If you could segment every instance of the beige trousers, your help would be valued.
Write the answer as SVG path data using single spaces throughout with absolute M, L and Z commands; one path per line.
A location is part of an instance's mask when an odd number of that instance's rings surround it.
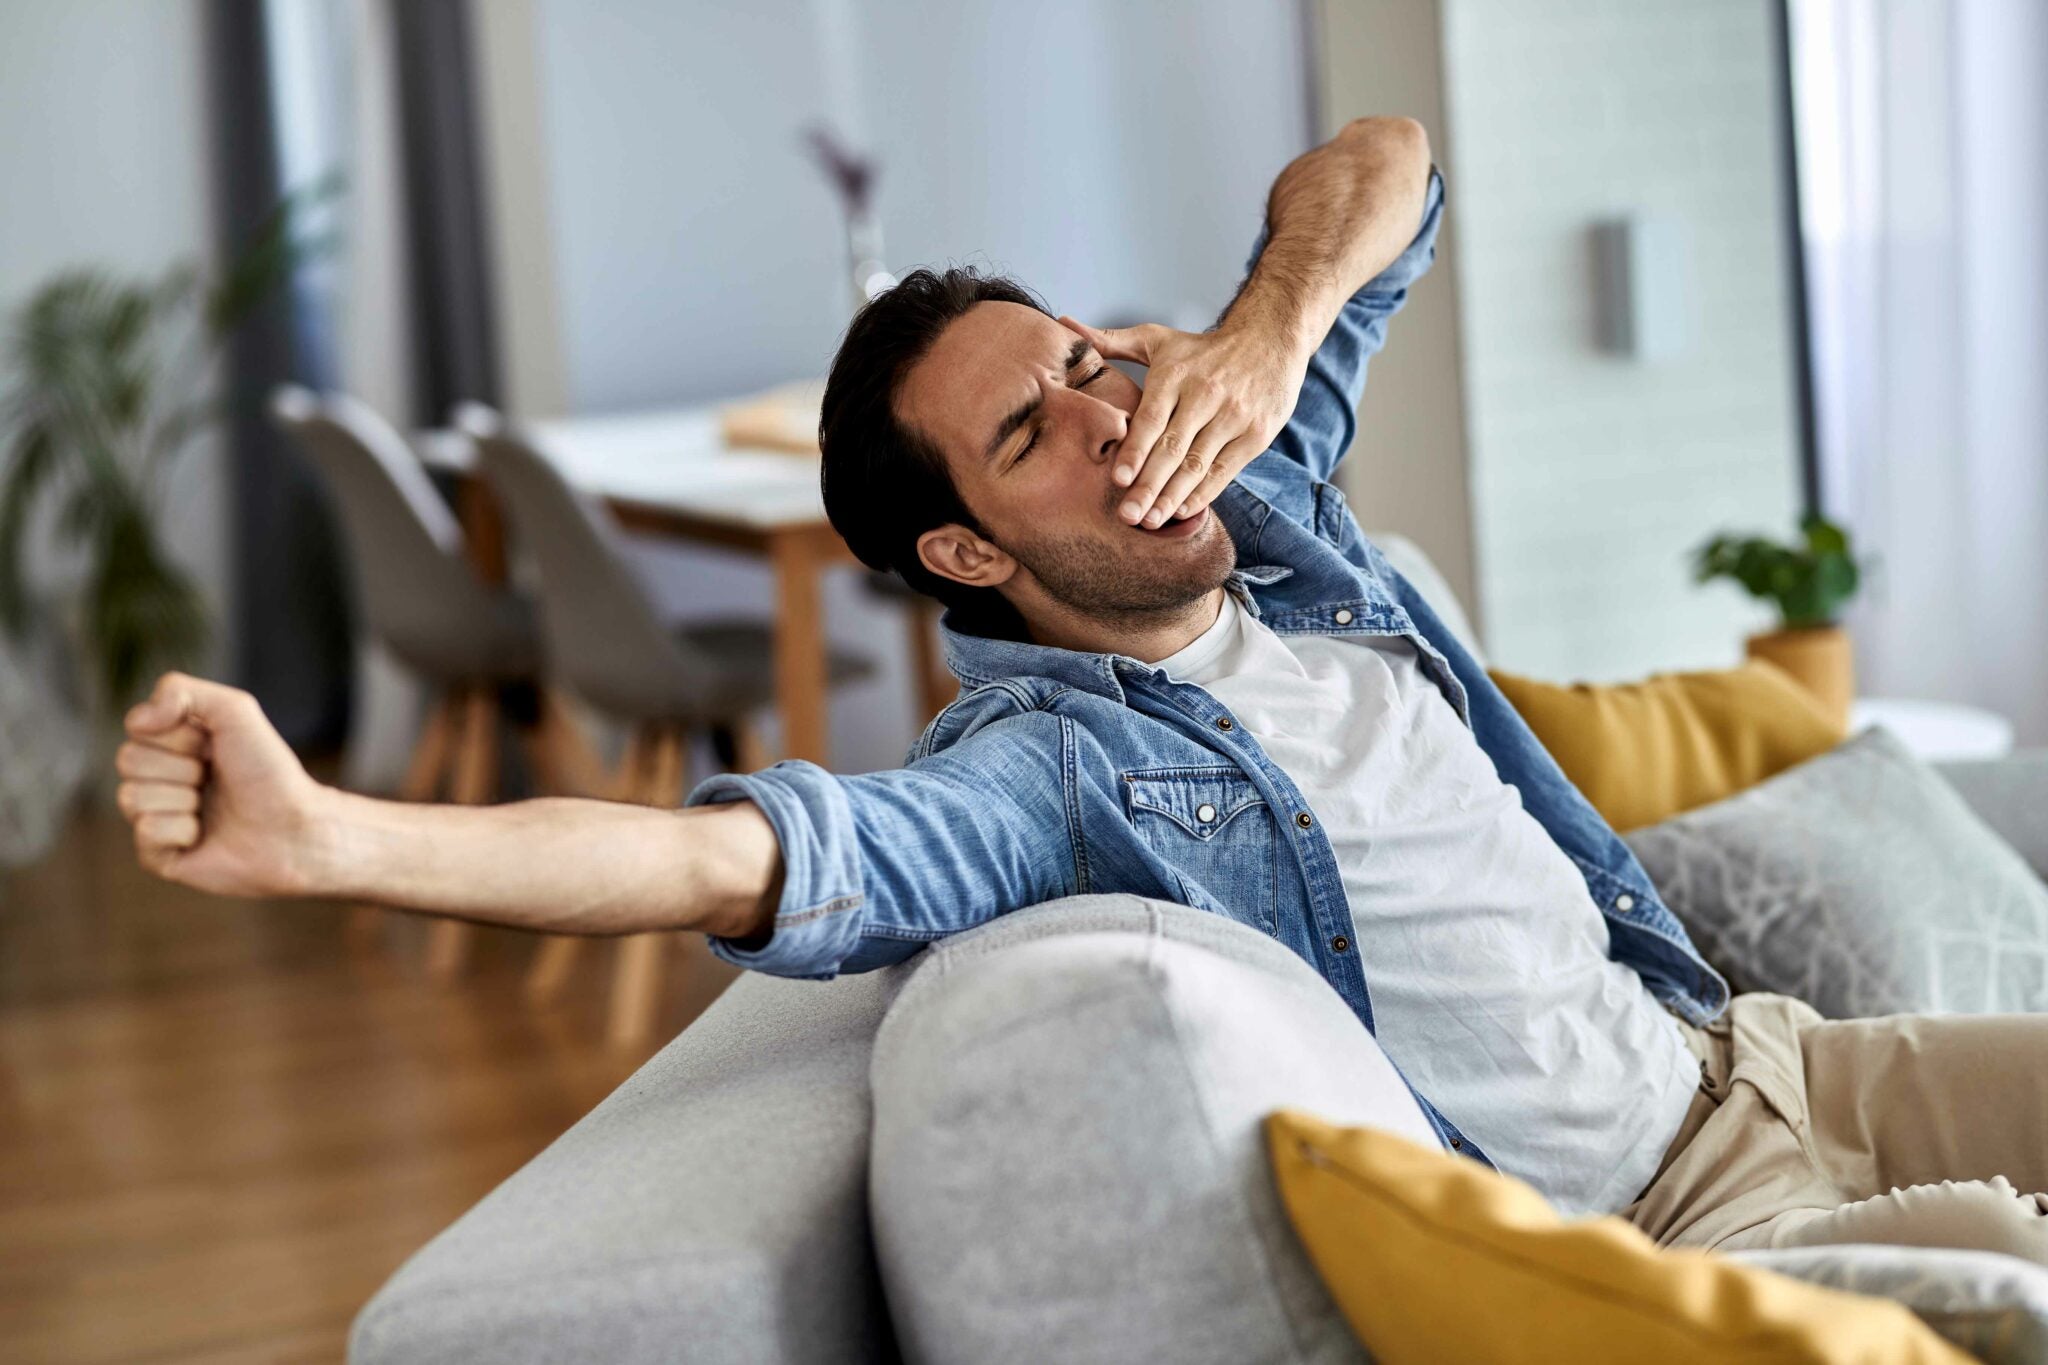
M 1691 1109 L 1657 1176 L 1623 1216 L 1662 1245 L 1730 1249 L 1867 1242 L 1999 1251 L 2048 1264 L 2048 1015 L 1948 1016 L 1905 1015 L 1831 1022 L 1789 996 L 1736 996 L 1727 1012 L 1705 1029 L 1680 1024 L 1701 1064 L 1701 1081 Z

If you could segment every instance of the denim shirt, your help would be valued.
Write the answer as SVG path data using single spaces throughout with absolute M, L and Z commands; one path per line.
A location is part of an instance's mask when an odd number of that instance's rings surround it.
M 773 824 L 784 858 L 784 884 L 771 938 L 755 951 L 713 938 L 712 951 L 733 964 L 777 974 L 821 978 L 900 963 L 926 944 L 1023 907 L 1082 892 L 1125 892 L 1179 902 L 1242 922 L 1285 943 L 1326 979 L 1370 1031 L 1374 1025 L 1369 963 L 1360 960 L 1352 912 L 1332 847 L 1300 790 L 1210 693 L 1137 659 L 964 634 L 949 612 L 941 627 L 949 665 L 963 683 L 961 696 L 929 725 L 901 769 L 844 777 L 799 760 L 704 781 L 688 804 L 751 799 Z M 1655 997 L 1683 1019 L 1704 1024 L 1726 1005 L 1728 985 L 1700 956 L 1627 847 L 1574 787 L 1487 676 L 1420 596 L 1365 537 L 1330 477 L 1352 441 L 1368 360 L 1383 345 L 1388 322 L 1431 261 L 1443 207 L 1441 180 L 1432 175 L 1424 222 L 1405 253 L 1349 300 L 1310 364 L 1296 410 L 1281 435 L 1211 504 L 1238 549 L 1226 588 L 1279 635 L 1403 636 L 1529 812 L 1577 866 L 1609 926 L 1611 958 L 1637 971 Z M 1417 1098 L 1448 1147 L 1486 1163 L 1486 1156 L 1419 1093 Z

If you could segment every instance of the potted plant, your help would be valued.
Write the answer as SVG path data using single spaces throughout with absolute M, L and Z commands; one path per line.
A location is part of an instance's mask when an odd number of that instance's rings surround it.
M 339 187 L 332 178 L 282 201 L 259 226 L 247 248 L 216 281 L 187 263 L 150 282 L 91 268 L 67 269 L 31 294 L 8 321 L 0 358 L 0 634 L 20 644 L 33 626 L 28 544 L 39 507 L 52 501 L 57 539 L 83 551 L 83 582 L 63 612 L 88 710 L 104 733 L 159 669 L 197 664 L 211 628 L 198 586 L 165 552 L 158 523 L 164 493 L 193 440 L 218 419 L 216 356 L 229 336 L 317 245 L 293 230 L 303 211 Z
M 1703 583 L 1719 578 L 1733 579 L 1756 598 L 1771 602 L 1778 610 L 1781 628 L 1748 638 L 1747 655 L 1778 665 L 1807 688 L 1845 724 L 1854 692 L 1853 658 L 1849 636 L 1840 624 L 1840 615 L 1859 587 L 1862 572 L 1845 529 L 1811 513 L 1801 520 L 1802 542 L 1790 545 L 1764 537 L 1724 535 L 1714 537 L 1694 551 L 1695 580 Z

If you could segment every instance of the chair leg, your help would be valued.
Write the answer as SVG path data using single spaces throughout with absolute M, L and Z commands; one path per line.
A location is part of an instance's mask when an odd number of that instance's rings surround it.
M 443 695 L 435 700 L 427 716 L 396 794 L 398 800 L 409 803 L 430 802 L 437 795 L 448 768 L 455 704 L 454 697 Z M 364 904 L 351 909 L 346 932 L 351 941 L 373 945 L 380 937 L 385 911 L 380 907 Z
M 652 1034 L 659 1008 L 664 964 L 673 936 L 664 932 L 630 936 L 620 942 L 607 1028 L 608 1042 L 619 1047 L 639 1046 Z M 646 805 L 672 809 L 679 801 L 683 772 L 684 732 L 676 726 L 656 726 L 652 728 L 651 752 L 640 800 Z
M 612 787 L 598 753 L 562 697 L 552 689 L 541 689 L 536 725 L 521 732 L 520 737 L 541 784 L 553 795 L 598 796 Z
M 494 793 L 498 762 L 499 710 L 495 688 L 487 685 L 466 689 L 450 788 L 450 800 L 460 804 L 478 805 L 489 803 Z M 462 919 L 444 918 L 434 920 L 428 938 L 427 971 L 432 980 L 449 982 L 462 973 L 474 938 L 474 925 Z
M 551 935 L 543 938 L 524 984 L 524 994 L 530 1005 L 541 1006 L 551 1003 L 567 984 L 585 941 L 582 935 Z M 635 730 L 606 793 L 610 800 L 637 803 L 648 784 L 646 772 L 650 755 L 648 730 L 643 727 Z M 594 785 L 579 794 L 592 795 L 602 789 Z M 591 761 L 594 767 L 597 761 L 592 753 Z
M 665 725 L 657 728 L 652 743 L 646 771 L 647 785 L 640 797 L 641 803 L 661 809 L 676 809 L 682 801 L 681 787 L 685 762 L 686 731 L 681 726 Z

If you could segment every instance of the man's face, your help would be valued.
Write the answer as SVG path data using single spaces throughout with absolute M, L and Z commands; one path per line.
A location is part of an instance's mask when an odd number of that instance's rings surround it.
M 1235 563 L 1235 546 L 1210 510 L 1148 532 L 1117 516 L 1124 491 L 1112 479 L 1115 454 L 1142 391 L 1128 376 L 1104 362 L 1081 336 L 1035 308 L 994 301 L 981 303 L 948 325 L 932 348 L 906 375 L 896 397 L 898 417 L 934 441 L 948 462 L 956 486 L 998 553 L 985 557 L 961 553 L 953 541 L 977 539 L 962 528 L 927 536 L 922 550 L 933 570 L 983 586 L 1009 585 L 1017 602 L 1027 574 L 1054 602 L 1094 618 L 1160 613 L 1186 606 L 1221 585 Z

